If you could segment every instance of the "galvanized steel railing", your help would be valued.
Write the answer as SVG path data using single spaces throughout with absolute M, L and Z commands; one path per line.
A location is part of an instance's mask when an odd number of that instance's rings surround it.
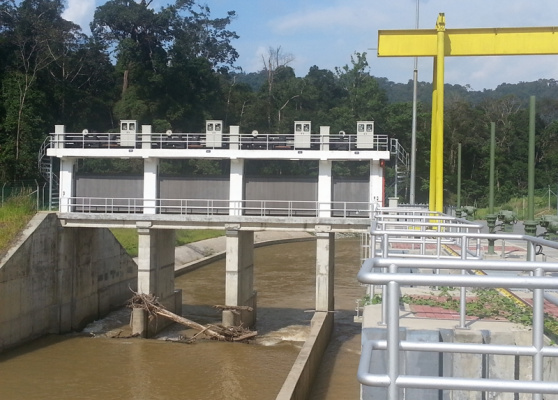
M 542 393 L 558 394 L 558 378 L 552 382 L 543 382 L 543 357 L 558 357 L 558 347 L 544 345 L 544 309 L 545 289 L 558 289 L 558 263 L 536 261 L 536 246 L 542 246 L 558 250 L 558 243 L 526 235 L 484 234 L 480 232 L 482 226 L 469 224 L 465 221 L 428 213 L 399 215 L 380 211 L 371 231 L 374 257 L 365 261 L 358 275 L 358 280 L 363 283 L 383 286 L 382 321 L 386 326 L 387 340 L 368 341 L 364 344 L 358 374 L 359 381 L 364 385 L 386 387 L 388 391 L 390 400 L 398 399 L 401 388 L 532 393 L 534 399 L 542 400 Z M 533 290 L 532 346 L 524 346 L 484 344 L 428 343 L 418 343 L 400 340 L 399 333 L 400 289 L 401 285 L 424 286 L 448 286 L 461 288 L 460 327 L 465 329 L 465 288 L 517 288 Z M 408 351 L 451 353 L 472 353 L 486 355 L 532 356 L 532 381 L 429 376 L 409 376 L 404 374 L 400 364 L 401 352 Z M 527 259 L 523 261 L 483 260 L 479 242 L 489 240 L 521 242 L 527 250 Z M 387 354 L 386 374 L 372 374 L 368 371 L 372 350 L 385 350 Z M 469 274 L 476 270 L 528 272 L 528 276 L 494 276 Z M 404 255 L 397 251 L 397 244 L 402 244 L 417 246 Z M 435 273 L 400 273 L 401 268 L 429 270 Z M 442 244 L 460 247 L 452 254 L 443 254 Z
M 370 218 L 372 214 L 372 205 L 367 202 L 344 202 L 338 201 L 332 202 L 277 200 L 244 200 L 240 201 L 215 199 L 158 199 L 124 198 L 82 197 L 62 197 L 60 204 L 60 212 L 83 213 L 96 213 L 111 214 L 115 213 L 136 214 L 165 214 L 188 215 L 228 215 L 298 217 L 327 217 L 350 218 Z

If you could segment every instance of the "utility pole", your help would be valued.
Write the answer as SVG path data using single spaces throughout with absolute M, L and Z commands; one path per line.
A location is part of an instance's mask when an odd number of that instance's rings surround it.
M 412 119 L 412 127 L 411 150 L 411 163 L 410 186 L 410 192 L 409 196 L 410 204 L 413 205 L 415 204 L 415 192 L 416 170 L 416 136 L 417 114 L 417 91 L 418 69 L 418 57 L 415 57 L 414 60 L 413 83 L 413 96 Z M 416 0 L 416 14 L 415 29 L 418 29 L 419 25 L 419 0 Z

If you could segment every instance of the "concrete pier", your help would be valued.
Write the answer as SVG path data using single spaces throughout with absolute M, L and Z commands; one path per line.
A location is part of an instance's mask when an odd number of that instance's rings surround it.
M 245 310 L 235 313 L 229 310 L 223 311 L 223 316 L 222 320 L 224 326 L 243 326 L 247 328 L 255 326 L 256 319 L 257 295 L 253 288 L 254 266 L 253 258 L 254 248 L 254 231 L 241 231 L 230 226 L 226 230 L 226 287 L 225 300 L 227 306 L 247 306 L 252 308 L 252 311 Z
M 153 295 L 170 311 L 181 314 L 181 302 L 181 291 L 175 291 L 174 284 L 175 240 L 175 230 L 151 229 L 150 223 L 138 222 L 138 292 Z M 170 323 L 162 320 L 151 323 L 140 322 L 136 320 L 146 321 L 146 318 L 141 318 L 136 312 L 133 334 L 149 337 L 154 335 Z

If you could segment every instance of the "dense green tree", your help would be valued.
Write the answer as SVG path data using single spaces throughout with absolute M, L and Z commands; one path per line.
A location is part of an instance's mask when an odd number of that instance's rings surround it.
M 382 122 L 384 108 L 387 104 L 387 96 L 384 90 L 381 89 L 376 79 L 369 74 L 368 69 L 368 63 L 366 59 L 366 53 L 356 53 L 351 58 L 351 66 L 347 65 L 335 69 L 341 86 L 345 92 L 346 98 L 346 102 L 355 121 L 362 120 L 373 120 Z
M 205 119 L 224 119 L 225 126 L 239 125 L 242 133 L 291 133 L 295 119 L 312 121 L 314 134 L 324 124 L 334 136 L 341 131 L 354 134 L 358 120 L 375 120 L 376 132 L 396 139 L 409 153 L 411 145 L 412 103 L 412 81 L 401 84 L 371 75 L 365 53 L 355 53 L 347 64 L 331 71 L 312 66 L 304 77 L 289 66 L 294 57 L 280 47 L 272 48 L 262 58 L 262 70 L 246 74 L 234 66 L 238 55 L 232 44 L 238 36 L 227 28 L 236 14 L 232 11 L 220 18 L 212 17 L 209 8 L 192 0 L 176 0 L 156 11 L 149 0 L 109 0 L 97 9 L 91 26 L 92 34 L 88 37 L 74 24 L 62 19 L 63 0 L 0 0 L 0 180 L 31 178 L 37 177 L 36 155 L 40 145 L 54 124 L 64 124 L 70 132 L 87 128 L 94 132 L 116 129 L 118 119 L 137 119 L 142 123 L 151 123 L 155 131 L 202 131 Z M 551 78 L 513 85 L 504 83 L 493 90 L 474 91 L 468 86 L 445 84 L 444 186 L 446 203 L 453 203 L 457 178 L 457 148 L 462 145 L 462 203 L 481 205 L 487 203 L 490 122 L 496 122 L 496 201 L 524 194 L 527 186 L 528 96 L 537 95 L 536 148 L 536 187 L 554 185 L 558 177 L 557 81 Z M 417 202 L 428 201 L 432 83 L 418 81 L 417 156 Z M 316 175 L 316 163 L 248 162 L 248 173 L 268 173 Z M 227 163 L 189 161 L 165 164 L 163 169 L 168 173 L 223 174 Z M 141 173 L 141 163 L 115 162 L 93 162 L 79 165 L 85 171 Z M 334 163 L 334 175 L 367 176 L 368 163 Z M 393 182 L 393 161 L 386 166 L 386 177 Z
M 61 15 L 64 6 L 60 0 L 26 0 L 19 2 L 12 0 L 2 0 L 0 4 L 0 20 L 4 51 L 8 58 L 6 63 L 2 81 L 3 86 L 4 112 L 0 129 L 5 133 L 4 139 L 6 143 L 2 146 L 3 162 L 6 166 L 7 175 L 11 178 L 21 178 L 30 174 L 31 166 L 26 164 L 37 156 L 33 153 L 44 134 L 44 123 L 51 122 L 46 113 L 48 109 L 43 90 L 39 89 L 41 79 L 48 73 L 50 67 L 62 57 L 64 45 L 79 29 L 76 25 L 63 19 Z
M 117 118 L 131 118 L 146 121 L 157 119 L 166 119 L 173 128 L 186 129 L 197 126 L 206 118 L 211 118 L 219 107 L 218 101 L 221 97 L 219 82 L 215 72 L 225 72 L 234 62 L 238 55 L 230 43 L 238 36 L 225 28 L 234 16 L 234 12 L 229 12 L 226 18 L 211 19 L 208 6 L 197 7 L 194 1 L 178 0 L 173 4 L 162 8 L 157 12 L 150 8 L 150 2 L 127 0 L 110 0 L 96 10 L 91 26 L 93 35 L 97 40 L 113 50 L 116 58 L 116 70 L 121 79 L 121 95 L 114 108 Z

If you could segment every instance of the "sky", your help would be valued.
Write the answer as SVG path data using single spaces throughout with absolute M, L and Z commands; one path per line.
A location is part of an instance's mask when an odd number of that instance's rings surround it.
M 434 29 L 438 14 L 445 13 L 446 29 L 558 26 L 558 1 L 554 0 L 308 0 L 198 0 L 198 4 L 206 4 L 211 10 L 211 16 L 215 18 L 224 17 L 229 10 L 236 10 L 236 17 L 228 27 L 241 37 L 232 43 L 240 55 L 236 64 L 245 72 L 256 72 L 263 69 L 262 56 L 268 54 L 269 48 L 281 48 L 283 53 L 292 56 L 293 61 L 289 64 L 298 76 L 305 76 L 311 66 L 334 71 L 336 67 L 351 66 L 351 57 L 355 52 L 366 53 L 371 75 L 378 77 L 384 77 L 396 83 L 406 83 L 413 78 L 414 58 L 376 57 L 378 30 L 405 29 L 416 29 L 418 1 L 418 29 Z M 452 57 L 445 58 L 445 83 L 468 86 L 473 90 L 493 89 L 503 83 L 531 82 L 540 79 L 558 79 L 558 55 L 546 56 Z M 96 7 L 105 3 L 105 0 L 67 0 L 67 6 L 63 17 L 80 25 L 87 34 Z M 420 81 L 432 81 L 432 58 L 420 58 L 418 62 L 418 77 Z M 167 0 L 153 0 L 152 6 L 156 10 L 170 2 Z

